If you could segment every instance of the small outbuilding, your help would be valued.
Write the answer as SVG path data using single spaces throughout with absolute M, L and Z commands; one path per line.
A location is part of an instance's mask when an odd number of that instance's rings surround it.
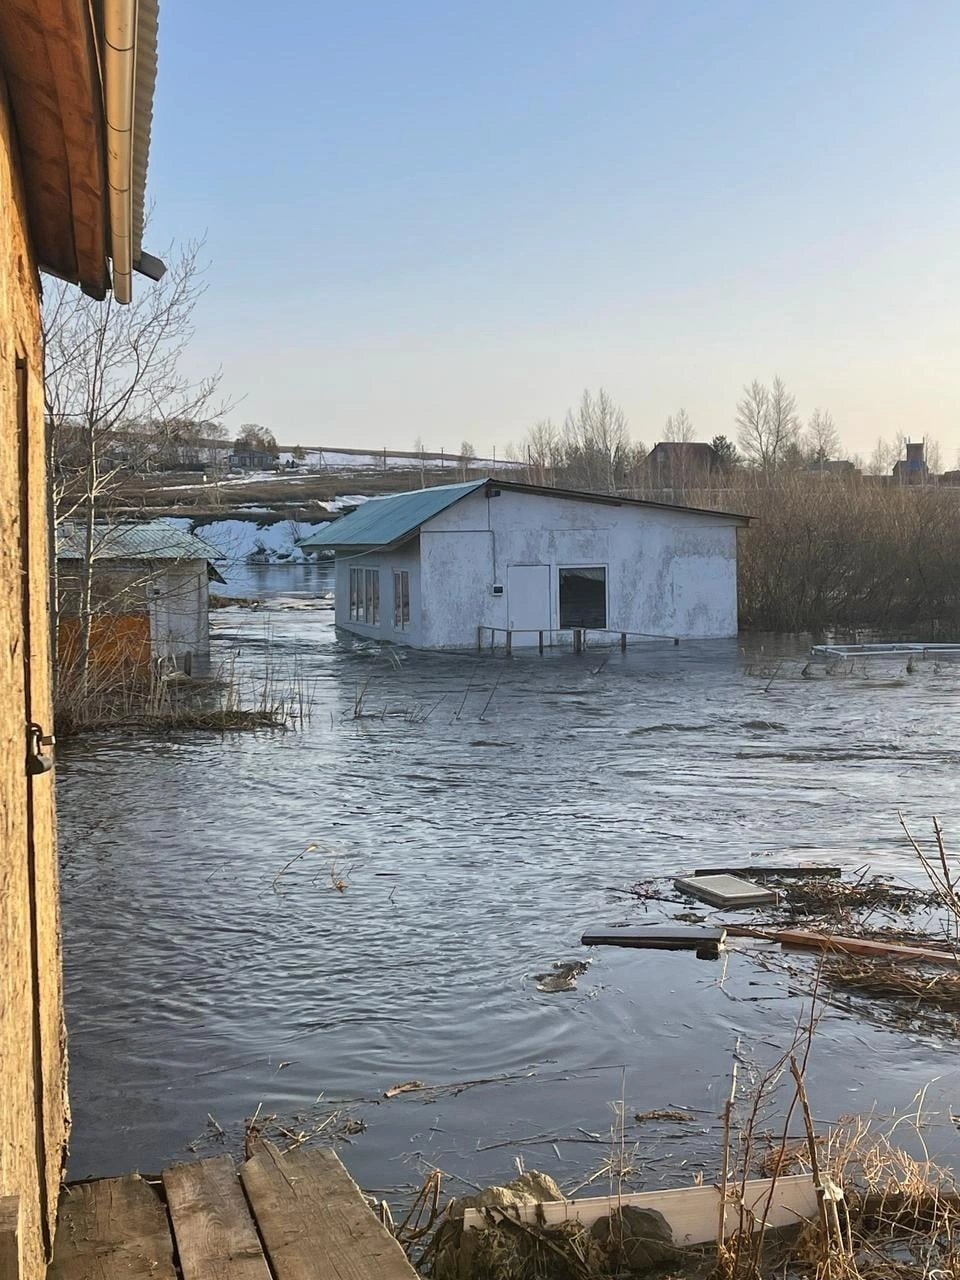
M 336 625 L 352 633 L 424 649 L 467 648 L 493 636 L 517 646 L 568 642 L 575 631 L 699 639 L 735 636 L 737 629 L 737 530 L 750 522 L 747 516 L 615 496 L 562 490 L 490 478 L 371 499 L 300 543 L 303 550 L 335 552 Z
M 212 563 L 221 553 L 194 535 L 164 520 L 96 525 L 94 531 L 91 584 L 89 641 L 91 660 L 96 667 L 124 666 L 141 669 L 152 661 L 195 674 L 207 670 L 209 663 L 209 579 L 224 581 Z M 85 530 L 73 524 L 58 531 L 58 653 L 62 667 L 75 662 L 82 647 L 86 550 Z

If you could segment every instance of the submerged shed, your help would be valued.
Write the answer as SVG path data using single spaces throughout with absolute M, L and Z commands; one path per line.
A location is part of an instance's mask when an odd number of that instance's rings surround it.
M 737 530 L 749 523 L 746 516 L 608 495 L 553 489 L 491 478 L 372 499 L 302 542 L 303 550 L 333 550 L 336 557 L 336 625 L 356 634 L 426 649 L 466 648 L 477 643 L 478 627 L 509 633 L 514 646 L 558 643 L 575 631 L 704 639 L 737 634 Z
M 99 666 L 126 665 L 139 668 L 152 661 L 194 672 L 205 670 L 209 662 L 209 579 L 223 580 L 212 563 L 221 554 L 203 540 L 165 520 L 97 525 L 95 531 L 92 564 L 92 619 L 90 643 L 92 660 Z M 84 568 L 86 557 L 84 532 L 78 525 L 61 529 L 58 538 L 58 649 L 61 663 L 68 666 L 77 653 L 81 626 Z

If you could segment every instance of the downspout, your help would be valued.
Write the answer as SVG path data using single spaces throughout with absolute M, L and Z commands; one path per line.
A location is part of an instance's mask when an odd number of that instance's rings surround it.
M 132 187 L 133 165 L 134 93 L 138 0 L 103 0 L 103 21 L 105 49 L 104 76 L 106 120 L 107 172 L 109 195 L 110 229 L 110 252 L 112 260 L 113 292 L 118 303 L 129 304 L 132 294 L 133 251 L 133 198 Z

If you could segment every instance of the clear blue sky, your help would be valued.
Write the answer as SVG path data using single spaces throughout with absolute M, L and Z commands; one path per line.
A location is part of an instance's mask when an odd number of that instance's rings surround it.
M 604 386 L 627 411 L 634 437 L 655 442 L 667 415 L 685 405 L 701 438 L 733 430 L 734 407 L 744 381 L 782 375 L 807 416 L 817 405 L 830 409 L 850 448 L 869 454 L 877 435 L 937 436 L 950 466 L 960 445 L 960 96 L 960 5 L 882 0 L 725 0 L 697 4 L 550 0 L 333 4 L 164 0 L 149 195 L 156 209 L 147 248 L 205 234 L 211 267 L 190 361 L 199 373 L 221 365 L 227 395 L 243 399 L 228 422 L 263 422 L 284 442 L 333 444 L 457 449 L 465 437 L 483 451 L 519 439 L 539 417 L 559 418 L 585 387 Z

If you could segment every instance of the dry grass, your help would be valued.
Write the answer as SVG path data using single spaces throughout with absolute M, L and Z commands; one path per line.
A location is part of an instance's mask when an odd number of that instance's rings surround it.
M 270 665 L 260 676 L 243 678 L 232 663 L 212 677 L 188 678 L 176 672 L 162 673 L 156 665 L 147 669 L 116 666 L 91 670 L 85 680 L 77 669 L 66 665 L 60 668 L 55 701 L 55 729 L 60 738 L 118 728 L 154 732 L 198 730 L 220 732 L 260 729 L 281 729 L 304 724 L 310 715 L 313 694 L 296 669 L 283 677 Z

